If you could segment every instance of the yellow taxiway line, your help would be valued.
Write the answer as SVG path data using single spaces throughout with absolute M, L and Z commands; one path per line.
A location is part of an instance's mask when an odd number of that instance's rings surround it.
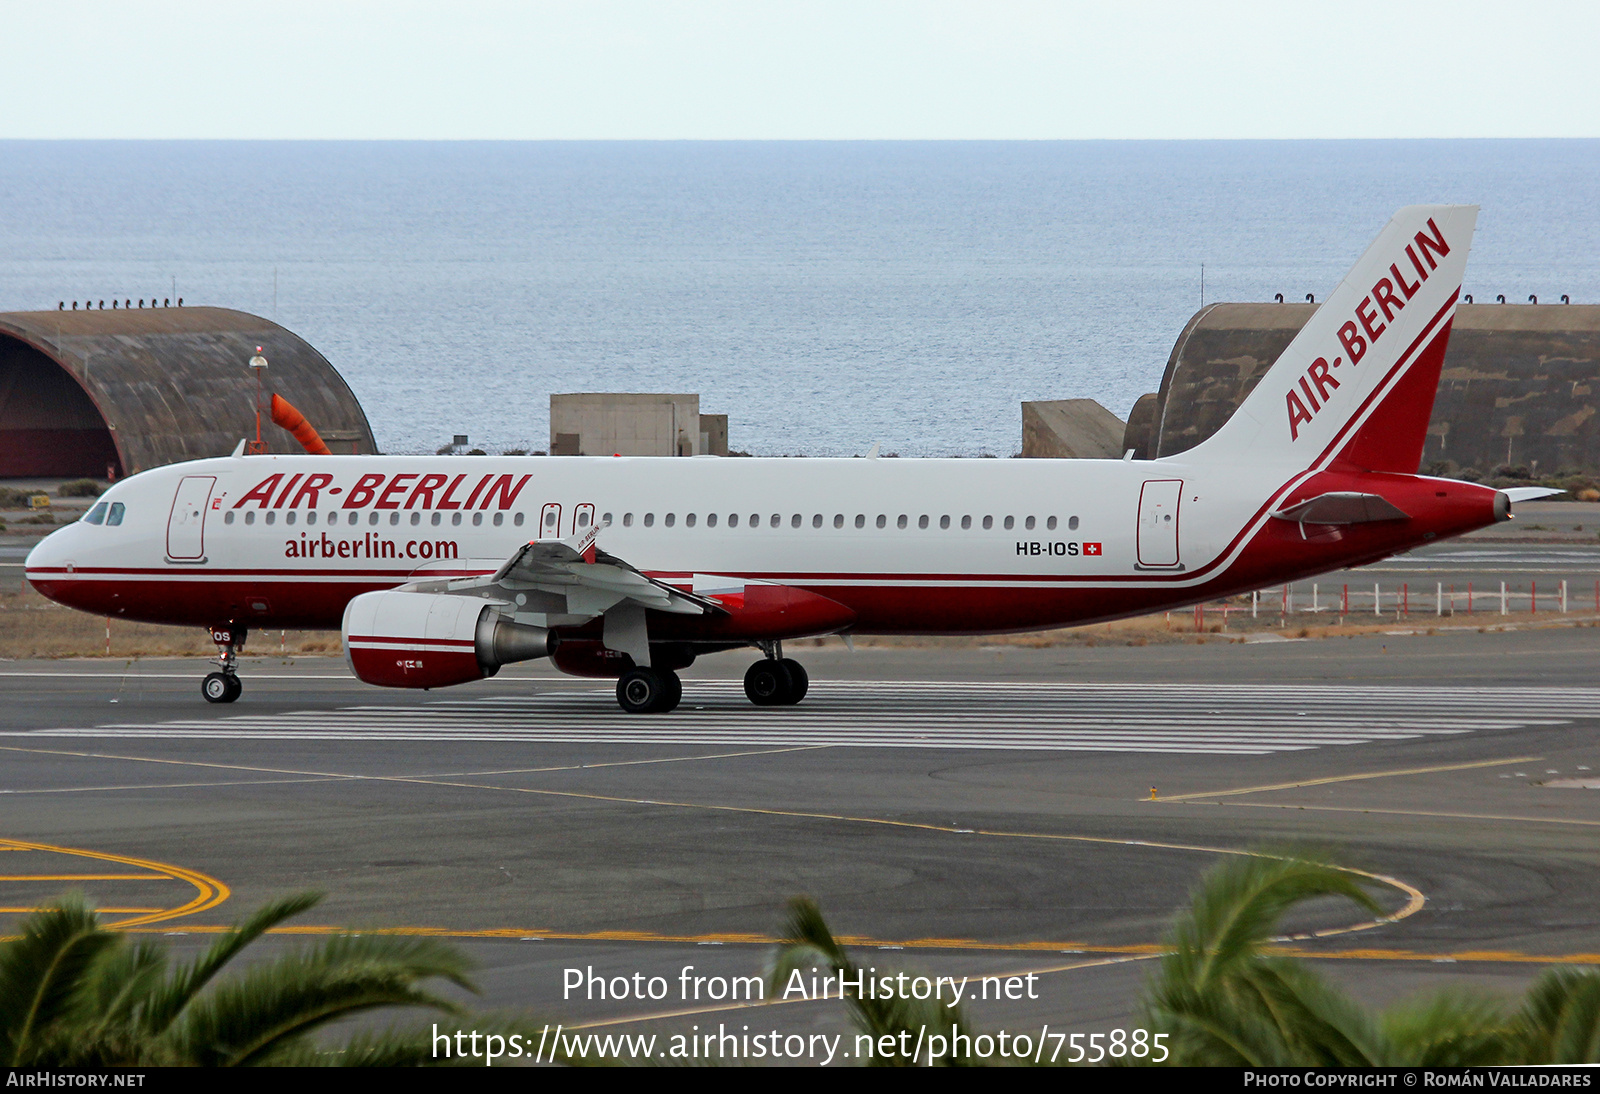
M 1343 775 L 1292 782 L 1174 795 L 1160 795 L 1140 800 L 1171 803 L 1278 791 L 1354 781 L 1396 777 L 1538 762 L 1544 758 L 1534 756 L 1456 764 Z

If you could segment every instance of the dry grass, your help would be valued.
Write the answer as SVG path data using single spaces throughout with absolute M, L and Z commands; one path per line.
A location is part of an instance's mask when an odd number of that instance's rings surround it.
M 0 657 L 12 659 L 34 658 L 107 657 L 107 620 L 60 606 L 45 599 L 31 589 L 18 593 L 0 593 Z M 213 656 L 217 650 L 203 629 L 152 625 L 113 619 L 109 622 L 111 656 L 115 658 L 169 656 Z M 253 631 L 245 652 L 264 656 L 283 651 L 290 654 L 338 654 L 341 648 L 337 632 L 287 632 L 280 641 L 279 631 Z

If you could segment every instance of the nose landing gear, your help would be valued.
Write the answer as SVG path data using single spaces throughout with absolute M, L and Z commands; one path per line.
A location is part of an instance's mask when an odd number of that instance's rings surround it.
M 236 665 L 238 652 L 242 648 L 248 633 L 245 629 L 235 629 L 231 627 L 211 627 L 211 638 L 217 644 L 219 651 L 217 662 L 221 670 L 207 674 L 202 683 L 202 695 L 208 703 L 233 703 L 242 695 L 242 683 L 238 678 Z
M 781 642 L 762 643 L 766 658 L 751 665 L 745 674 L 744 685 L 746 695 L 753 704 L 760 706 L 794 705 L 799 703 L 807 692 L 809 684 L 808 674 L 799 662 L 782 656 Z

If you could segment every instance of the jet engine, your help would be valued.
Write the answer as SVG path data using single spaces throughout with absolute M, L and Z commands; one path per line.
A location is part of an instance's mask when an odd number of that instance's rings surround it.
M 347 661 L 353 673 L 365 683 L 388 687 L 431 688 L 459 684 L 494 675 L 501 665 L 538 658 L 551 653 L 550 635 L 547 629 L 516 623 L 499 611 L 497 604 L 472 596 L 394 591 L 366 593 L 351 599 L 343 616 L 342 635 Z

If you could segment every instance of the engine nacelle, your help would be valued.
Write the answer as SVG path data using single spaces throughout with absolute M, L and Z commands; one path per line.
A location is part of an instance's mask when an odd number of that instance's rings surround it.
M 366 683 L 388 687 L 431 688 L 463 683 L 493 675 L 501 665 L 548 655 L 550 649 L 547 629 L 518 624 L 501 615 L 494 605 L 472 596 L 394 591 L 365 593 L 351 600 L 344 614 L 342 632 L 347 662 L 355 675 Z

